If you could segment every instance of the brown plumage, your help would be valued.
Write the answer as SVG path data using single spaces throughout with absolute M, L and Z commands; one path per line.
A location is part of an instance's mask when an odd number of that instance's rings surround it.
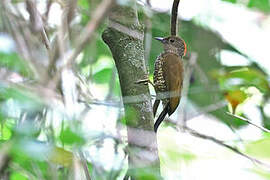
M 184 41 L 179 37 L 173 36 L 165 38 L 155 38 L 162 42 L 164 46 L 164 52 L 157 58 L 155 63 L 154 78 L 154 82 L 156 94 L 156 99 L 153 106 L 153 112 L 155 117 L 155 115 L 161 99 L 164 108 L 160 115 L 155 123 L 154 128 L 155 132 L 157 132 L 158 127 L 168 113 L 169 117 L 176 109 L 178 107 L 180 100 L 183 81 L 183 71 L 184 73 L 182 58 L 186 52 L 186 45 Z

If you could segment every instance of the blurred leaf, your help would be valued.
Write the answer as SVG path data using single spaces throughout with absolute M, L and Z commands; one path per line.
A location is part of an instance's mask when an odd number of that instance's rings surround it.
M 50 151 L 50 147 L 47 143 L 27 138 L 22 136 L 23 137 L 16 137 L 12 139 L 12 147 L 10 151 L 10 155 L 13 163 L 15 163 L 21 167 L 22 167 L 24 171 L 27 171 L 32 174 L 36 174 L 36 170 L 35 167 L 39 169 L 42 174 L 43 172 L 44 177 L 47 177 L 47 165 L 48 167 L 47 158 Z
M 123 123 L 121 124 L 126 125 L 126 119 L 124 115 L 122 118 L 121 116 L 118 122 Z
M 251 142 L 247 144 L 246 144 L 245 148 L 246 146 L 246 152 L 250 155 L 255 157 L 266 158 L 270 160 L 270 137 L 268 137 L 255 141 Z
M 81 9 L 80 13 L 81 17 L 81 25 L 85 26 L 90 19 L 90 15 L 89 17 L 90 13 L 89 6 L 89 1 L 87 0 L 79 0 L 78 3 L 79 8 Z
M 255 8 L 261 11 L 266 12 L 270 12 L 270 2 L 267 0 L 249 0 L 248 4 L 246 2 L 246 1 L 229 0 L 222 0 L 224 1 L 233 3 L 237 3 L 242 5 L 246 5 L 248 6 L 247 7 L 251 8 Z
M 149 168 L 138 168 L 134 170 L 131 169 L 130 174 L 134 177 L 136 178 L 134 179 L 149 180 L 159 180 L 163 179 L 156 174 L 159 174 L 155 172 L 157 171 L 156 169 L 152 169 L 148 167 Z
M 236 0 L 222 0 L 225 1 L 233 3 L 236 3 L 238 1 Z
M 29 179 L 22 174 L 17 171 L 12 171 L 12 173 L 10 175 L 10 180 L 27 180 Z
M 269 171 L 264 171 L 263 169 L 256 168 L 249 170 L 259 175 L 263 178 L 267 180 L 269 180 L 270 179 L 270 175 Z
M 1 98 L 0 100 L 0 123 L 2 123 L 6 118 L 6 117 L 2 111 L 2 107 L 3 108 L 1 104 Z
M 74 158 L 73 153 L 62 148 L 56 147 L 54 147 L 49 155 L 49 161 L 54 163 L 57 164 L 61 165 L 65 167 L 70 167 L 72 165 L 73 159 Z
M 125 125 L 132 127 L 137 127 L 137 113 L 133 107 L 128 106 L 125 111 L 125 118 L 124 116 L 125 120 L 124 118 L 121 122 L 125 122 L 126 123 Z
M 47 155 L 49 152 L 51 148 L 49 145 L 44 142 L 35 140 L 31 138 L 23 137 L 23 136 L 21 137 L 16 137 L 16 139 L 14 141 L 14 145 L 13 145 L 11 153 L 12 153 L 14 160 L 15 158 L 15 157 L 19 159 L 24 159 L 28 161 L 31 160 L 43 161 L 46 160 Z
M 212 77 L 218 79 L 222 90 L 233 90 L 238 89 L 241 87 L 247 87 L 254 86 L 259 89 L 262 93 L 270 93 L 269 90 L 270 92 L 269 84 L 266 75 L 265 75 L 259 71 L 251 68 L 245 68 L 239 68 L 228 72 L 223 70 L 217 71 L 213 71 L 210 73 Z
M 114 94 L 117 96 L 120 96 L 121 92 L 119 79 L 118 76 L 116 78 L 114 90 Z
M 9 70 L 17 72 L 26 77 L 32 77 L 33 75 L 33 74 L 30 69 L 27 63 L 23 60 L 15 53 L 11 53 L 9 54 L 0 52 L 0 66 L 8 68 Z
M 1 125 L 0 123 L 0 134 L 1 140 L 7 140 L 11 138 L 12 132 L 10 128 L 8 127 L 7 127 L 6 123 L 2 123 Z
M 183 162 L 187 163 L 192 161 L 196 159 L 197 158 L 195 154 L 190 151 L 186 148 L 180 148 L 179 144 L 173 139 L 171 139 L 176 137 L 176 136 L 175 132 L 170 130 L 171 129 L 167 129 L 163 130 L 165 131 L 164 135 L 160 136 L 161 148 L 159 149 L 161 161 L 163 163 L 166 165 L 166 168 L 170 168 L 172 171 L 175 167 L 175 165 L 176 165 Z M 176 167 L 175 171 L 177 169 Z
M 245 91 L 239 90 L 239 89 L 237 90 L 229 91 L 225 92 L 225 97 L 230 104 L 232 108 L 232 113 L 235 114 L 235 111 L 238 105 L 244 102 L 248 97 L 248 96 Z
M 83 55 L 84 54 L 81 64 L 80 62 L 80 67 L 82 67 L 94 64 L 95 62 L 98 65 L 92 68 L 94 69 L 98 68 L 99 71 L 100 69 L 99 67 L 100 65 L 103 67 L 101 68 L 109 67 L 107 66 L 103 66 L 102 65 L 109 65 L 110 68 L 111 67 L 113 66 L 113 60 L 111 56 L 110 52 L 108 48 L 101 38 L 101 37 L 97 36 L 99 37 L 95 37 L 95 40 L 92 40 L 94 41 L 85 47 Z M 100 30 L 99 31 L 100 35 L 104 29 Z
M 26 116 L 25 114 L 26 118 L 25 116 L 26 121 L 17 126 L 16 127 L 14 130 L 14 136 L 17 138 L 34 138 L 38 137 L 39 133 L 40 135 L 41 127 L 38 126 L 38 123 L 32 123 L 33 118 L 29 117 L 26 117 L 29 115 L 26 113 L 25 112 Z M 35 115 L 34 117 L 36 117 Z
M 106 68 L 108 68 L 112 69 L 114 67 L 114 63 L 112 57 L 105 55 L 106 56 L 102 55 L 98 57 L 97 61 L 93 64 L 92 69 L 93 67 L 93 72 L 94 74 Z
M 264 93 L 267 92 L 269 92 L 269 84 L 266 76 L 260 72 L 254 69 L 248 68 L 245 68 L 241 69 L 229 72 L 227 78 L 238 78 L 244 81 L 241 84 L 241 85 L 246 86 L 254 86 L 256 87 Z
M 12 99 L 21 103 L 23 109 L 31 109 L 32 111 L 42 109 L 43 105 L 44 107 L 42 100 L 37 96 L 31 92 L 27 91 L 28 90 L 21 88 L 23 87 L 14 88 L 16 87 L 8 87 L 0 83 L 0 100 L 5 100 Z
M 88 8 L 89 4 L 88 5 L 89 1 L 87 0 L 79 0 L 78 3 L 78 5 L 84 8 Z
M 85 143 L 85 142 L 84 138 L 78 133 L 73 132 L 70 128 L 67 128 L 62 131 L 61 131 L 60 135 L 60 139 L 63 144 L 74 145 L 72 144 L 81 145 Z
M 15 3 L 20 3 L 25 1 L 23 0 L 13 0 L 10 2 Z
M 248 4 L 248 7 L 255 8 L 256 8 L 262 11 L 266 12 L 270 12 L 270 4 L 269 0 L 250 0 Z
M 93 77 L 94 81 L 99 84 L 102 84 L 110 82 L 112 73 L 112 69 L 110 68 L 104 68 L 104 69 L 94 74 Z

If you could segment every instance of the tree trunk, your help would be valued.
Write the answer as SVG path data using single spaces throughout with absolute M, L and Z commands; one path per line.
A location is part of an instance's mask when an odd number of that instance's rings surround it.
M 140 79 L 144 79 L 147 73 L 144 59 L 143 38 L 143 27 L 140 25 L 138 20 L 135 1 L 129 1 L 129 6 L 124 6 L 116 5 L 109 16 L 109 24 L 107 29 L 103 32 L 102 37 L 104 41 L 109 47 L 111 51 L 118 71 L 123 99 L 128 136 L 129 169 L 128 174 L 132 179 L 142 179 L 143 176 L 149 175 L 158 179 L 160 178 L 160 168 L 157 145 L 156 135 L 153 130 L 153 126 L 154 122 L 152 112 L 151 99 L 148 86 L 134 83 Z

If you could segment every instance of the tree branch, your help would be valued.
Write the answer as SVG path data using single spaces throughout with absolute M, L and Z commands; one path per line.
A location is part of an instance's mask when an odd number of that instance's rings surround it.
M 232 116 L 240 120 L 244 121 L 253 126 L 256 127 L 265 132 L 270 133 L 270 130 L 263 127 L 254 123 L 249 120 L 245 118 L 228 112 L 226 112 L 227 114 Z
M 177 31 L 178 14 L 178 7 L 180 0 L 174 0 L 172 8 L 171 23 L 171 36 L 176 36 L 178 32 Z
M 77 45 L 75 48 L 70 54 L 67 58 L 65 65 L 64 65 L 59 69 L 57 73 L 54 77 L 52 81 L 54 86 L 56 87 L 60 79 L 61 74 L 62 72 L 65 68 L 70 66 L 75 60 L 79 54 L 91 40 L 93 37 L 95 30 L 98 28 L 102 21 L 113 6 L 115 2 L 115 0 L 103 0 L 96 9 L 93 14 L 93 18 L 91 20 L 82 31 L 81 35 L 77 38 L 76 43 L 77 41 Z
M 143 79 L 147 73 L 144 57 L 143 38 L 143 29 L 138 20 L 135 1 L 130 1 L 131 6 L 122 6 L 118 5 L 114 7 L 109 17 L 110 19 L 108 27 L 103 33 L 102 37 L 104 41 L 109 47 L 112 53 L 115 62 L 119 77 L 125 112 L 125 117 L 127 126 L 129 162 L 129 169 L 128 176 L 136 179 L 138 173 L 143 169 L 150 169 L 158 177 L 160 176 L 158 151 L 157 150 L 157 142 L 156 135 L 153 131 L 153 127 L 154 121 L 152 112 L 151 97 L 149 91 L 148 86 L 135 84 L 138 79 Z M 144 146 L 138 146 L 137 144 L 145 144 L 145 142 L 149 142 Z M 148 131 L 153 133 L 143 134 L 144 131 Z M 135 127 L 139 131 L 132 131 Z M 135 139 L 136 144 L 133 144 Z
M 32 30 L 35 32 L 40 33 L 42 40 L 45 46 L 49 51 L 50 47 L 50 43 L 46 32 L 43 23 L 42 18 L 37 9 L 36 4 L 36 3 L 31 0 L 26 0 L 26 2 L 27 10 L 30 16 L 31 26 L 32 24 Z
M 203 138 L 201 139 L 209 140 L 228 149 L 229 149 L 238 154 L 248 159 L 257 164 L 262 165 L 268 168 L 270 168 L 270 165 L 259 160 L 248 155 L 243 153 L 243 152 L 240 151 L 236 148 L 224 143 L 224 142 L 215 138 L 214 137 L 203 134 L 200 133 L 188 127 L 183 127 L 184 131 L 185 130 L 192 135 L 196 137 Z

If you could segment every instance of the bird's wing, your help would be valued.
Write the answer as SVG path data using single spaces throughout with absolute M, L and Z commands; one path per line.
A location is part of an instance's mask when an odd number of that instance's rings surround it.
M 165 80 L 167 88 L 168 88 L 169 100 L 169 109 L 168 114 L 171 115 L 176 109 L 177 108 L 180 101 L 181 92 L 182 88 L 183 78 L 183 63 L 180 57 L 174 54 L 170 53 L 167 53 L 163 59 L 163 76 Z

